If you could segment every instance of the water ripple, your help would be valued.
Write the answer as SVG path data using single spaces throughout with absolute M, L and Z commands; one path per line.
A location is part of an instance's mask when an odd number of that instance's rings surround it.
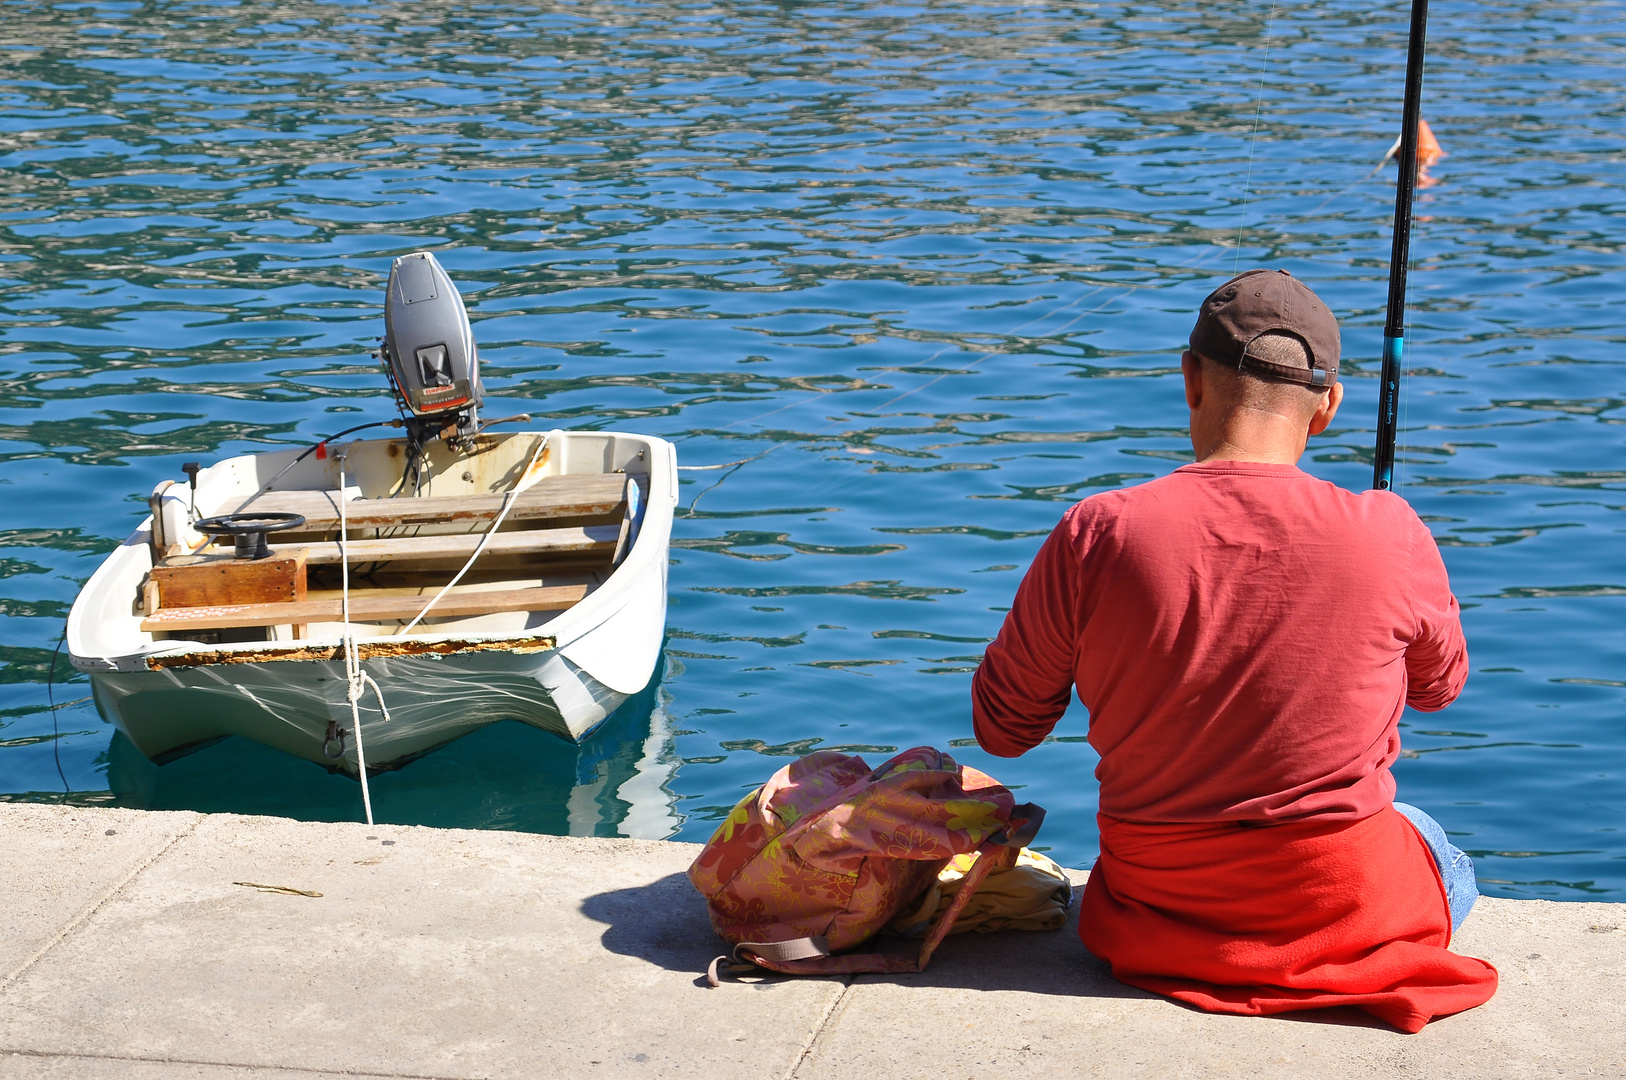
M 368 350 L 380 330 L 381 280 L 395 254 L 433 247 L 466 292 L 494 397 L 558 425 L 644 429 L 678 441 L 686 472 L 671 564 L 671 641 L 663 680 L 580 751 L 498 724 L 379 780 L 373 791 L 385 819 L 564 832 L 655 830 L 695 839 L 785 758 L 816 747 L 879 756 L 916 743 L 944 744 L 1050 807 L 1046 843 L 1073 866 L 1095 855 L 1093 761 L 1077 706 L 1039 753 L 994 762 L 968 744 L 968 677 L 1036 547 L 1070 501 L 1163 474 L 1189 458 L 1176 363 L 1196 302 L 1237 264 L 1281 265 L 1311 283 L 1342 316 L 1348 407 L 1306 456 L 1307 469 L 1353 489 L 1368 484 L 1393 172 L 1365 179 L 1397 127 L 1404 12 L 1344 0 L 1277 10 L 1264 66 L 1264 7 L 990 2 L 652 5 L 621 0 L 531 8 L 275 0 L 257 6 L 15 0 L 0 70 L 0 728 L 6 797 L 339 817 L 356 814 L 354 784 L 236 741 L 155 770 L 75 699 L 50 724 L 45 683 L 65 604 L 144 511 L 144 494 L 186 460 L 297 444 L 391 410 Z M 1626 334 L 1626 164 L 1619 155 L 1626 20 L 1614 4 L 1437 3 L 1431 15 L 1427 115 L 1450 153 L 1417 201 L 1400 487 L 1434 528 L 1463 604 L 1476 672 L 1444 727 L 1406 728 L 1400 788 L 1474 850 L 1489 892 L 1619 899 L 1626 884 L 1618 675 L 1626 664 L 1618 493 Z M 75 791 L 58 795 L 54 745 Z

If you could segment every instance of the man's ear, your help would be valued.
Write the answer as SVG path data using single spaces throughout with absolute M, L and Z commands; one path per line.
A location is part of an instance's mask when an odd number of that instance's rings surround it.
M 1188 350 L 1181 355 L 1181 368 L 1184 382 L 1185 396 L 1189 408 L 1195 410 L 1200 407 L 1203 395 L 1202 366 L 1200 359 L 1192 351 Z
M 1341 380 L 1336 382 L 1324 393 L 1322 400 L 1310 420 L 1308 430 L 1309 435 L 1319 435 L 1331 424 L 1344 398 L 1344 385 Z

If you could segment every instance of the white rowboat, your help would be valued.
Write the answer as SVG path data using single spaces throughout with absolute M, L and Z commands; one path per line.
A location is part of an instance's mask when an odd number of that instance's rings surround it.
M 230 735 L 242 736 L 351 775 L 359 773 L 345 666 L 342 571 L 348 565 L 350 627 L 361 668 L 377 686 L 359 704 L 368 773 L 394 768 L 485 724 L 514 718 L 576 742 L 584 738 L 625 699 L 650 684 L 664 635 L 668 549 L 677 488 L 675 451 L 665 440 L 633 433 L 556 431 L 488 434 L 432 443 L 417 460 L 418 484 L 405 483 L 406 440 L 382 439 L 335 443 L 301 459 L 297 449 L 229 458 L 197 473 L 196 490 L 165 480 L 151 496 L 153 514 L 105 561 L 81 592 L 68 618 L 67 645 L 73 666 L 89 674 L 97 707 L 150 759 L 162 763 Z M 231 513 L 300 515 L 304 523 L 269 535 L 269 557 L 238 557 L 191 527 L 205 517 Z M 424 610 L 479 550 L 466 574 Z M 339 544 L 341 499 L 347 543 Z

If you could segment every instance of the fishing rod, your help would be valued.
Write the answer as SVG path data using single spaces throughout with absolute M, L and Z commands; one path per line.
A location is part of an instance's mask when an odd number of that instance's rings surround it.
M 1397 183 L 1387 306 L 1384 333 L 1373 487 L 1382 490 L 1392 490 L 1405 327 L 1405 308 L 1413 197 L 1417 178 L 1419 132 L 1428 0 L 1412 0 L 1401 143 L 1397 159 L 1400 173 Z

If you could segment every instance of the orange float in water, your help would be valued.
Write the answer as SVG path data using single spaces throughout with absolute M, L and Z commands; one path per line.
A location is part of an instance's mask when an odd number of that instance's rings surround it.
M 1428 167 L 1447 155 L 1435 137 L 1426 120 L 1419 118 L 1419 125 L 1417 155 L 1417 187 L 1428 188 L 1439 182 L 1428 174 Z
M 1427 174 L 1428 167 L 1448 155 L 1436 138 L 1426 120 L 1419 117 L 1417 164 L 1417 186 L 1427 188 L 1439 182 Z M 1397 138 L 1380 163 L 1379 168 L 1400 153 L 1402 140 Z
M 1447 155 L 1434 135 L 1426 120 L 1419 118 L 1418 149 L 1417 154 L 1419 170 L 1425 169 Z

